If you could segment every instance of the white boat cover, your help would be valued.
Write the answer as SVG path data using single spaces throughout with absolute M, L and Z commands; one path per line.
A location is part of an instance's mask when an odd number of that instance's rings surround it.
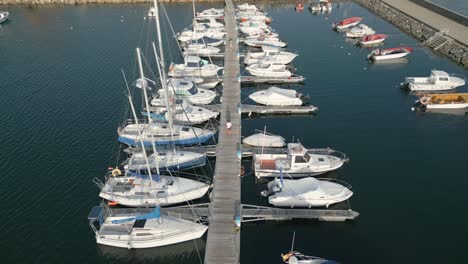
M 283 137 L 276 135 L 266 134 L 262 133 L 258 133 L 247 137 L 243 139 L 243 143 L 246 144 L 253 146 L 264 147 L 281 147 L 285 146 L 285 140 Z
M 294 90 L 278 88 L 273 86 L 263 91 L 259 91 L 249 95 L 249 98 L 257 103 L 265 105 L 290 106 L 295 105 L 302 105 L 302 100 L 298 96 L 297 92 Z

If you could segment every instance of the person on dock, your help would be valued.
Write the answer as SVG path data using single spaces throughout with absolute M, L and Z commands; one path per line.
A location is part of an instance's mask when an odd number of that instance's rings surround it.
M 229 119 L 226 124 L 227 134 L 228 135 L 230 136 L 232 132 L 231 130 L 232 126 L 232 124 Z

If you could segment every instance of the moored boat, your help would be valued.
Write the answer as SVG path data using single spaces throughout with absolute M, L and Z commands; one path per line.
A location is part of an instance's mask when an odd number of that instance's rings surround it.
M 371 35 L 370 35 L 363 37 L 359 40 L 359 44 L 363 45 L 364 46 L 369 45 L 373 45 L 378 44 L 384 42 L 388 35 L 384 34 L 373 34 Z
M 291 77 L 292 75 L 291 71 L 288 70 L 284 64 L 274 63 L 260 63 L 258 64 L 254 64 L 247 67 L 246 68 L 247 71 L 254 76 L 265 77 L 277 78 L 280 77 Z
M 339 203 L 348 199 L 352 196 L 353 192 L 349 188 L 351 186 L 346 187 L 338 183 L 325 180 L 319 180 L 312 177 L 303 178 L 295 180 L 289 179 L 276 179 L 268 183 L 268 190 L 262 192 L 262 196 L 268 196 L 269 203 L 278 207 L 288 207 L 292 208 L 297 207 L 328 207 L 333 204 Z
M 293 236 L 291 249 L 288 253 L 284 254 L 281 254 L 282 259 L 284 263 L 289 264 L 338 264 L 337 262 L 313 256 L 308 256 L 294 250 L 295 231 L 293 234 Z
M 265 177 L 276 177 L 280 176 L 280 172 L 289 177 L 299 177 L 314 176 L 338 169 L 343 166 L 348 159 L 345 154 L 328 148 L 322 149 L 307 149 L 303 147 L 301 143 L 288 143 L 288 150 L 286 154 L 254 154 L 253 159 L 255 174 L 256 178 Z
M 410 54 L 413 50 L 411 47 L 394 47 L 396 48 L 380 49 L 376 49 L 372 51 L 371 52 L 368 56 L 368 59 L 376 61 L 385 60 L 396 59 L 403 58 Z
M 370 35 L 375 34 L 375 31 L 371 28 L 364 24 L 359 24 L 359 25 L 352 27 L 350 31 L 346 32 L 346 37 L 351 38 L 358 38 Z
M 93 207 L 88 217 L 89 224 L 95 234 L 96 242 L 103 245 L 130 249 L 135 248 L 151 248 L 164 246 L 192 240 L 202 237 L 208 228 L 207 226 L 197 223 L 165 215 L 161 215 L 159 206 L 153 209 L 112 209 L 101 206 Z
M 244 59 L 244 63 L 247 65 L 258 63 L 262 60 L 266 58 L 274 58 L 276 62 L 284 64 L 288 64 L 292 62 L 298 55 L 294 53 L 281 50 L 279 48 L 275 47 L 266 46 L 262 46 L 262 51 L 258 52 L 254 52 L 248 51 L 245 55 Z
M 447 72 L 438 70 L 432 70 L 430 77 L 406 77 L 404 82 L 401 84 L 402 88 L 406 88 L 412 91 L 445 91 L 454 89 L 465 84 L 465 79 L 454 75 L 449 75 Z
M 0 11 L 0 24 L 8 20 L 9 16 L 9 12 L 4 11 Z
M 264 132 L 260 133 L 257 133 L 244 138 L 242 141 L 243 143 L 251 146 L 262 147 L 276 147 L 274 148 L 286 146 L 285 145 L 285 140 L 283 137 Z
M 468 93 L 449 93 L 445 94 L 431 94 L 421 95 L 412 108 L 412 110 L 419 110 L 424 111 L 428 110 L 445 109 L 445 110 L 452 109 L 464 109 L 468 108 Z
M 348 28 L 355 26 L 362 21 L 362 18 L 360 17 L 353 17 L 345 19 L 333 24 L 333 28 L 339 30 L 345 29 Z
M 294 90 L 288 89 L 282 89 L 274 86 L 264 90 L 255 92 L 249 95 L 249 98 L 259 104 L 265 105 L 282 106 L 298 106 L 304 104 L 300 97 L 302 96 Z
M 296 4 L 295 8 L 296 12 L 302 12 L 304 9 L 304 3 L 302 2 L 300 2 Z

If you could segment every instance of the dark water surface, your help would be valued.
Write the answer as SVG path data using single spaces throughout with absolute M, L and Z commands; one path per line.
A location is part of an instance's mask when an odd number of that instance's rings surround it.
M 468 1 L 464 0 L 429 0 L 449 9 L 457 12 L 464 15 L 464 16 L 468 16 Z
M 307 78 L 306 84 L 294 88 L 309 96 L 312 104 L 320 108 L 318 114 L 312 117 L 284 117 L 243 120 L 244 136 L 264 127 L 288 139 L 299 138 L 304 145 L 312 147 L 330 147 L 346 152 L 352 160 L 336 173 L 340 178 L 352 184 L 355 193 L 350 202 L 354 210 L 362 213 L 357 221 L 349 223 L 329 223 L 305 221 L 242 224 L 241 263 L 281 263 L 280 253 L 289 250 L 292 232 L 296 230 L 296 249 L 308 254 L 321 256 L 349 263 L 458 263 L 468 258 L 466 212 L 468 180 L 466 171 L 468 142 L 468 123 L 465 115 L 423 114 L 409 111 L 414 99 L 397 88 L 405 76 L 426 76 L 434 68 L 467 76 L 462 68 L 422 47 L 413 39 L 357 5 L 345 2 L 328 15 L 312 15 L 308 11 L 296 14 L 291 4 L 266 6 L 266 10 L 273 18 L 273 26 L 289 44 L 289 50 L 300 53 L 295 62 L 298 72 Z M 98 188 L 91 182 L 94 177 L 102 177 L 108 165 L 114 165 L 118 146 L 116 130 L 125 110 L 124 84 L 119 69 L 124 68 L 132 79 L 135 75 L 135 47 L 140 46 L 148 55 L 148 40 L 154 40 L 152 26 L 143 18 L 149 5 L 84 5 L 31 8 L 19 6 L 1 7 L 11 12 L 11 22 L 0 25 L 0 113 L 2 150 L 0 154 L 1 182 L 0 255 L 4 263 L 198 263 L 203 259 L 204 240 L 159 249 L 132 251 L 97 246 L 86 219 L 89 209 L 98 203 Z M 382 33 L 390 35 L 386 46 L 409 45 L 416 48 L 408 63 L 370 65 L 365 60 L 368 50 L 355 47 L 340 34 L 330 30 L 332 21 L 354 15 L 365 17 L 365 23 Z M 170 4 L 167 8 L 177 32 L 190 23 L 191 4 Z M 261 188 L 251 175 L 243 178 L 243 203 L 267 205 L 267 201 L 258 195 Z M 243 98 L 256 89 L 245 88 Z M 175 55 L 176 47 L 172 40 L 170 50 Z M 172 55 L 172 59 L 180 61 L 180 56 Z M 209 7 L 201 4 L 198 9 Z

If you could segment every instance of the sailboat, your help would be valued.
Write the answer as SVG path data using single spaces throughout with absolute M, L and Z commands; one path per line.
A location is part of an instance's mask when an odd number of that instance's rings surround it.
M 196 239 L 202 237 L 208 227 L 202 224 L 165 215 L 161 215 L 159 206 L 152 209 L 135 210 L 121 209 L 112 209 L 102 206 L 93 207 L 88 217 L 90 227 L 94 231 L 96 240 L 98 244 L 129 249 L 136 248 L 152 248 L 170 245 Z
M 291 264 L 339 264 L 336 262 L 331 260 L 327 260 L 319 257 L 309 256 L 303 254 L 297 251 L 294 251 L 294 249 L 295 231 L 293 234 L 293 239 L 291 249 L 288 253 L 284 254 L 281 254 L 282 259 L 284 263 Z
M 177 98 L 181 99 L 185 99 L 191 103 L 200 105 L 209 104 L 216 98 L 216 92 L 205 89 L 199 89 L 193 82 L 174 79 L 170 79 L 168 83 L 169 87 L 169 93 L 174 94 Z M 166 94 L 164 90 L 158 91 L 160 97 L 165 98 Z

